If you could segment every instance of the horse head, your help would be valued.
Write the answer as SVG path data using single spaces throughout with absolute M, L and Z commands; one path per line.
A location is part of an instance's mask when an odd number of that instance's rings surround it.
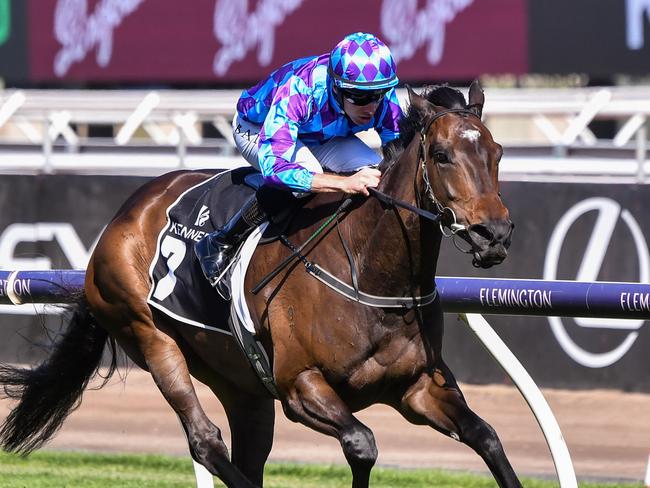
M 411 106 L 409 110 L 418 112 L 420 136 L 419 160 L 421 175 L 419 181 L 421 197 L 419 205 L 444 214 L 442 224 L 469 244 L 472 248 L 466 252 L 473 254 L 473 264 L 478 267 L 487 268 L 500 263 L 506 258 L 514 226 L 499 194 L 498 167 L 503 148 L 495 142 L 490 132 L 481 120 L 484 96 L 480 85 L 475 81 L 469 89 L 469 104 L 465 103 L 464 98 L 460 92 L 447 86 L 437 87 L 420 95 L 408 88 Z

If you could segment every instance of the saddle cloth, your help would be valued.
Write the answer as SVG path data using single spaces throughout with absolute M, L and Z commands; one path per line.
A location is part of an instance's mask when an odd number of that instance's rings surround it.
M 158 236 L 157 251 L 151 264 L 149 272 L 152 285 L 148 298 L 149 304 L 174 319 L 187 324 L 230 334 L 227 323 L 230 318 L 230 303 L 222 299 L 204 277 L 193 248 L 195 243 L 207 234 L 223 226 L 227 221 L 256 190 L 245 184 L 244 178 L 256 171 L 251 168 L 239 168 L 234 170 L 221 172 L 203 182 L 188 189 L 167 209 L 167 223 Z M 240 272 L 246 272 L 239 267 L 234 267 Z

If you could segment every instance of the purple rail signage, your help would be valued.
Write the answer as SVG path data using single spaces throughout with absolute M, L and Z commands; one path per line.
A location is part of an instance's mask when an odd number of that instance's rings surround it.
M 85 271 L 79 270 L 53 270 L 49 271 L 0 271 L 0 304 L 47 303 L 45 304 L 71 303 L 82 292 L 85 276 Z
M 502 279 L 445 277 L 437 277 L 436 282 L 445 312 L 472 312 L 486 314 L 562 316 L 643 319 L 650 319 L 650 284 Z M 76 270 L 53 270 L 49 271 L 0 271 L 0 304 L 45 303 L 64 303 L 72 301 L 83 289 L 84 271 Z
M 436 280 L 445 312 L 472 312 L 486 314 L 563 316 L 572 317 L 586 317 L 650 319 L 650 284 L 605 282 L 554 281 L 534 280 L 466 278 L 439 277 Z

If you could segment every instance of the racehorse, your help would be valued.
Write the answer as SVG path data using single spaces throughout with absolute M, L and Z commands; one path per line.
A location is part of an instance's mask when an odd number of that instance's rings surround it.
M 410 105 L 401 125 L 401 135 L 381 165 L 382 180 L 370 197 L 355 196 L 341 212 L 344 194 L 318 194 L 308 201 L 291 222 L 286 233 L 293 243 L 305 243 L 328 218 L 334 223 L 302 250 L 301 258 L 318 265 L 354 291 L 351 298 L 313 278 L 297 259 L 274 275 L 257 294 L 247 293 L 248 304 L 258 337 L 271 357 L 273 376 L 285 416 L 339 440 L 353 476 L 352 488 L 366 487 L 378 453 L 373 434 L 352 413 L 378 402 L 392 406 L 411 423 L 426 425 L 471 447 L 483 458 L 500 487 L 521 487 L 493 428 L 471 411 L 442 355 L 443 315 L 434 280 L 443 235 L 451 235 L 466 247 L 475 266 L 486 268 L 505 260 L 513 226 L 499 193 L 498 166 L 502 151 L 480 119 L 485 96 L 477 82 L 471 84 L 468 104 L 461 92 L 446 86 L 432 87 L 419 96 L 409 88 Z M 182 421 L 192 457 L 230 487 L 262 486 L 264 466 L 273 444 L 274 402 L 232 337 L 178 323 L 146 303 L 151 286 L 148 271 L 155 253 L 157 236 L 166 223 L 166 208 L 187 189 L 215 174 L 209 171 L 177 171 L 151 180 L 125 202 L 100 238 L 86 272 L 85 291 L 64 334 L 59 339 L 46 362 L 32 370 L 3 365 L 0 378 L 6 395 L 19 400 L 0 431 L 0 440 L 5 450 L 28 453 L 46 443 L 81 400 L 83 390 L 97 373 L 105 346 L 118 344 L 137 365 L 149 371 L 166 400 Z M 294 251 L 277 240 L 256 248 L 244 282 L 249 291 Z M 191 376 L 208 385 L 224 406 L 232 434 L 231 457 L 218 428 L 210 421 L 196 397 Z M 381 297 L 373 307 L 357 297 Z

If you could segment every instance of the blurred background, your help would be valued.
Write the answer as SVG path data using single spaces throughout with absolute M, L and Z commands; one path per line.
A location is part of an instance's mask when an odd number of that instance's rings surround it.
M 650 0 L 326 0 L 191 0 L 0 0 L 0 269 L 83 269 L 101 230 L 127 196 L 150 177 L 180 168 L 231 167 L 244 164 L 232 146 L 230 123 L 239 94 L 286 61 L 327 52 L 348 33 L 364 30 L 375 34 L 388 44 L 397 59 L 401 101 L 405 104 L 404 83 L 417 87 L 446 82 L 463 90 L 477 77 L 486 91 L 484 121 L 505 149 L 500 169 L 502 192 L 517 227 L 508 261 L 489 272 L 478 271 L 449 245 L 438 269 L 441 275 L 650 282 L 650 164 L 647 159 L 647 119 L 650 114 Z M 493 317 L 489 320 L 542 387 L 581 389 L 602 388 L 650 393 L 650 334 L 645 321 L 526 317 Z M 35 316 L 39 306 L 0 306 L 0 361 L 32 361 L 39 357 L 43 318 Z M 446 335 L 447 360 L 461 381 L 473 383 L 508 383 L 502 372 L 463 327 L 448 326 Z M 364 134 L 371 145 L 379 144 L 375 134 Z M 637 306 L 648 307 L 647 296 Z

